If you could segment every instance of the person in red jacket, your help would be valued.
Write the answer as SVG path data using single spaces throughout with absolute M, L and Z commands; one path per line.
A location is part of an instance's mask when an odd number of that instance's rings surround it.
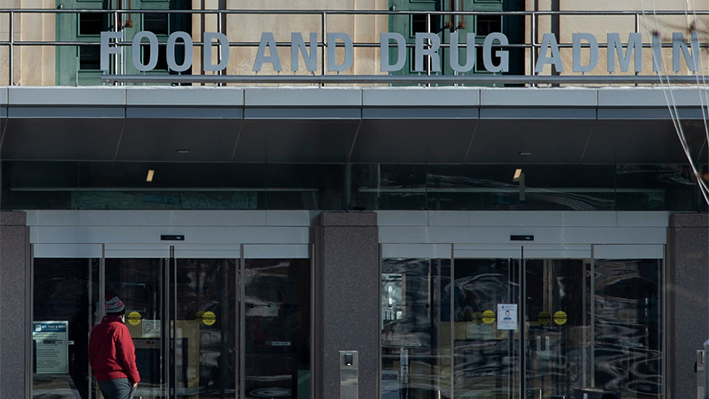
M 106 300 L 106 314 L 100 324 L 94 327 L 91 333 L 89 344 L 89 361 L 100 389 L 105 399 L 132 399 L 140 378 L 136 363 L 135 348 L 127 327 L 125 323 L 125 305 L 116 295 Z

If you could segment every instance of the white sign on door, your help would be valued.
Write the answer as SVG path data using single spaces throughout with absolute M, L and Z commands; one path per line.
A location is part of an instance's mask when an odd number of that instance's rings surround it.
M 518 322 L 518 304 L 497 304 L 497 326 L 498 330 L 516 330 Z

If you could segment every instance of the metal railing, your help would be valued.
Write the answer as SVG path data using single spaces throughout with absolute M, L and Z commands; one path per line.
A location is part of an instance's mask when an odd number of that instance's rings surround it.
M 317 45 L 321 57 L 318 75 L 224 75 L 222 71 L 213 75 L 205 75 L 203 70 L 197 75 L 122 75 L 121 60 L 114 55 L 111 71 L 100 79 L 105 83 L 125 83 L 132 82 L 155 83 L 200 83 L 204 84 L 253 83 L 334 84 L 346 83 L 359 84 L 499 84 L 532 85 L 549 84 L 651 84 L 660 83 L 657 73 L 620 75 L 588 75 L 574 73 L 558 74 L 542 74 L 535 72 L 539 50 L 543 47 L 539 37 L 543 33 L 553 33 L 550 24 L 540 24 L 540 18 L 545 16 L 549 19 L 580 16 L 597 18 L 628 17 L 632 22 L 618 23 L 620 33 L 640 33 L 645 36 L 657 34 L 656 30 L 649 27 L 648 18 L 655 22 L 667 18 L 685 18 L 688 26 L 676 26 L 675 32 L 696 33 L 696 19 L 709 17 L 709 11 L 463 11 L 338 10 L 169 10 L 119 9 L 107 10 L 85 9 L 68 10 L 64 9 L 0 9 L 0 21 L 8 20 L 8 31 L 4 40 L 0 40 L 0 49 L 7 48 L 8 84 L 15 85 L 17 81 L 15 67 L 17 50 L 23 48 L 49 46 L 60 47 L 100 46 L 99 40 L 16 40 L 17 17 L 40 14 L 59 16 L 65 14 L 106 14 L 110 21 L 110 31 L 119 32 L 124 28 L 124 21 L 132 14 L 155 14 L 199 16 L 203 19 L 208 16 L 215 16 L 217 32 L 224 33 L 228 18 L 235 15 L 252 15 L 315 16 L 319 18 L 319 35 Z M 430 64 L 424 75 L 416 74 L 401 76 L 383 74 L 379 75 L 350 75 L 328 74 L 326 50 L 336 44 L 327 42 L 328 18 L 336 16 L 383 18 L 425 16 L 426 33 L 437 33 L 451 28 L 446 27 L 437 32 L 433 32 L 433 18 L 497 16 L 504 18 L 517 17 L 523 20 L 523 38 L 521 42 L 495 46 L 502 49 L 522 49 L 525 59 L 517 61 L 525 64 L 525 74 L 517 75 L 501 74 L 460 74 L 431 76 Z M 674 84 L 695 84 L 703 81 L 703 70 L 689 75 L 666 75 Z M 229 47 L 242 47 L 259 48 L 260 41 L 233 41 L 229 40 Z M 379 48 L 381 43 L 354 41 L 353 48 Z M 702 36 L 699 45 L 701 49 L 709 48 L 708 32 L 699 32 Z M 569 42 L 558 41 L 559 49 L 569 49 L 574 45 Z M 132 42 L 120 39 L 114 45 L 122 47 L 130 46 Z M 653 44 L 644 37 L 641 47 L 650 49 Z M 598 42 L 598 48 L 608 49 L 608 43 Z M 279 41 L 276 46 L 291 46 L 290 42 Z M 205 32 L 203 23 L 200 32 L 191 32 L 192 37 Z M 672 43 L 662 42 L 659 46 L 666 48 L 672 47 Z M 193 41 L 194 46 L 204 46 L 205 42 Z M 450 48 L 450 43 L 441 42 L 441 48 Z M 79 65 L 78 61 L 74 72 L 78 75 Z M 407 47 L 413 47 L 413 43 L 407 43 Z M 460 48 L 468 46 L 461 43 Z

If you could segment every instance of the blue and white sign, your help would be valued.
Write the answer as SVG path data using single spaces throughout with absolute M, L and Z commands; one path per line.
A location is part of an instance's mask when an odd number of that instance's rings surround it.
M 497 330 L 516 330 L 518 322 L 518 304 L 497 304 Z
M 33 323 L 33 338 L 35 345 L 36 374 L 65 374 L 69 372 L 68 355 L 68 345 L 73 344 L 68 339 L 68 321 L 39 321 Z

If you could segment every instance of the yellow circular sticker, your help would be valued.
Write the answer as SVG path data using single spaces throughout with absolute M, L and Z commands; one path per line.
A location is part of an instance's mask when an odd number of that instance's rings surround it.
M 482 319 L 485 324 L 492 324 L 495 320 L 495 312 L 491 310 L 487 310 L 483 312 Z
M 483 313 L 481 312 L 474 312 L 473 317 L 473 323 L 476 325 L 482 325 L 483 323 Z
M 558 311 L 554 313 L 554 322 L 558 325 L 562 325 L 566 323 L 567 321 L 567 314 L 563 311 Z
M 203 317 L 204 311 L 197 311 L 195 317 L 195 321 L 198 322 L 198 323 L 203 321 Z
M 216 321 L 216 316 L 213 312 L 209 311 L 205 311 L 202 315 L 202 323 L 209 326 L 213 325 Z
M 540 325 L 547 325 L 550 323 L 551 319 L 551 315 L 550 313 L 546 311 L 543 311 L 539 313 L 538 317 L 538 321 Z
M 141 323 L 142 317 L 140 313 L 136 311 L 132 311 L 127 314 L 126 319 L 131 325 L 137 325 Z

